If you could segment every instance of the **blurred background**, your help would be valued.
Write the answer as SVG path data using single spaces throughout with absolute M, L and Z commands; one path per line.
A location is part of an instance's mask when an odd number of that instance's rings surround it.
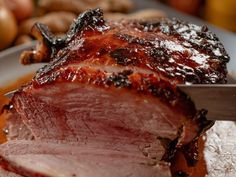
M 160 4 L 160 8 L 149 9 L 138 11 L 135 10 L 136 0 L 0 0 L 0 51 L 1 51 L 10 47 L 26 43 L 32 42 L 33 38 L 30 34 L 31 27 L 36 22 L 40 22 L 46 24 L 55 35 L 64 35 L 68 29 L 74 18 L 75 18 L 82 12 L 87 9 L 101 7 L 105 12 L 105 18 L 110 19 L 118 19 L 122 18 L 135 19 L 155 18 L 168 16 L 168 12 L 166 12 Z M 209 22 L 221 28 L 234 32 L 236 32 L 236 0 L 142 0 L 143 4 L 148 1 L 152 1 L 156 3 L 162 4 L 185 14 L 191 15 Z
M 158 0 L 161 2 L 166 4 L 173 8 L 188 14 L 196 16 L 205 20 L 215 25 L 226 29 L 231 31 L 236 32 L 236 0 Z

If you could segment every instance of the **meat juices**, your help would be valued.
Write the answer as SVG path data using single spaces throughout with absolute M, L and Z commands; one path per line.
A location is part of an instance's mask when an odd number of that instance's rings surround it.
M 31 176 L 61 176 L 66 175 L 87 177 L 114 176 L 147 176 L 151 177 L 170 176 L 169 163 L 177 149 L 187 149 L 185 155 L 190 165 L 194 165 L 197 161 L 197 138 L 215 123 L 207 120 L 207 110 L 196 110 L 193 102 L 175 86 L 180 83 L 197 84 L 205 84 L 226 83 L 226 67 L 229 57 L 217 37 L 204 26 L 202 27 L 177 20 L 159 19 L 155 21 L 128 20 L 114 21 L 104 21 L 102 11 L 98 9 L 87 11 L 80 15 L 64 38 L 57 38 L 51 34 L 48 28 L 42 24 L 36 23 L 32 29 L 32 34 L 40 40 L 34 51 L 27 51 L 22 54 L 21 61 L 25 64 L 40 62 L 49 62 L 46 66 L 39 70 L 32 81 L 18 90 L 12 98 L 11 103 L 25 129 L 31 132 L 34 140 L 28 140 L 29 133 L 26 138 L 21 136 L 15 141 L 11 140 L 0 148 L 2 158 L 0 165 L 4 168 L 20 175 Z M 64 151 L 47 151 L 48 146 L 62 148 Z M 12 152 L 7 150 L 8 146 L 16 150 Z M 38 168 L 35 162 L 39 162 L 43 168 Z M 22 144 L 28 147 L 20 151 Z M 58 170 L 50 171 L 58 165 Z

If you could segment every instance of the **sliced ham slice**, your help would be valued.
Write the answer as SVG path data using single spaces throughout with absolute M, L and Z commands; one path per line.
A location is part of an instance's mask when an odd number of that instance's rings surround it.
M 95 148 L 79 147 L 74 145 L 62 144 L 38 141 L 29 141 L 19 140 L 17 141 L 11 141 L 0 146 L 1 158 L 0 165 L 7 169 L 28 177 L 40 176 L 45 177 L 92 177 L 128 177 L 126 176 L 135 177 L 170 177 L 169 165 L 165 164 L 157 164 L 146 157 L 125 152 L 119 151 L 99 149 Z
M 180 118 L 184 117 L 181 113 L 173 111 L 171 108 L 163 104 L 157 99 L 150 97 L 127 92 L 123 89 L 104 89 L 77 83 L 54 83 L 56 84 L 46 86 L 40 89 L 31 89 L 18 94 L 14 97 L 15 107 L 24 106 L 19 111 L 26 125 L 30 128 L 36 139 L 44 139 L 72 141 L 78 141 L 79 144 L 84 143 L 90 143 L 90 141 L 105 141 L 102 143 L 110 144 L 115 147 L 119 144 L 131 144 L 136 145 L 138 149 L 145 144 L 151 144 L 156 142 L 159 138 L 163 137 L 174 140 L 177 136 L 177 132 L 181 126 Z M 191 130 L 195 135 L 199 129 L 194 123 Z M 59 94 L 63 92 L 65 94 Z
M 17 174 L 6 170 L 2 168 L 0 168 L 0 176 L 3 177 L 24 177 L 22 176 Z

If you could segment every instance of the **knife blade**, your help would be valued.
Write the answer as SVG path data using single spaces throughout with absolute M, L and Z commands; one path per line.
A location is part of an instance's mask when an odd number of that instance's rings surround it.
M 198 110 L 202 109 L 206 109 L 208 111 L 207 115 L 207 119 L 210 120 L 225 120 L 236 121 L 236 84 L 194 84 L 190 85 L 180 84 L 178 86 L 179 89 L 188 95 L 195 104 L 195 105 Z M 5 94 L 6 97 L 11 98 L 14 94 L 17 91 L 15 90 Z
M 17 90 L 13 90 L 11 91 L 10 91 L 4 94 L 5 97 L 9 99 L 11 99 L 12 98 L 14 94 Z
M 208 120 L 227 120 L 236 121 L 236 84 L 199 84 L 185 85 L 179 84 L 178 88 L 188 95 L 192 100 L 194 102 L 197 109 L 204 109 L 208 110 L 207 116 L 206 116 Z

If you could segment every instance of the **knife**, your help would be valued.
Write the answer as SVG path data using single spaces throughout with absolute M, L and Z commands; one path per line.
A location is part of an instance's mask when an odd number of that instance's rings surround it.
M 197 110 L 204 109 L 208 110 L 207 117 L 208 120 L 227 120 L 236 121 L 236 84 L 194 84 L 190 85 L 180 84 L 178 86 L 179 89 L 188 95 L 195 104 Z M 10 98 L 14 95 L 15 91 L 14 89 L 14 91 L 6 93 L 5 96 L 9 98 Z
M 227 120 L 236 121 L 236 84 L 197 84 L 187 85 L 181 84 L 177 86 L 179 87 L 178 88 L 188 95 L 195 104 L 195 105 L 198 110 L 203 109 L 209 110 L 206 116 L 208 120 Z

